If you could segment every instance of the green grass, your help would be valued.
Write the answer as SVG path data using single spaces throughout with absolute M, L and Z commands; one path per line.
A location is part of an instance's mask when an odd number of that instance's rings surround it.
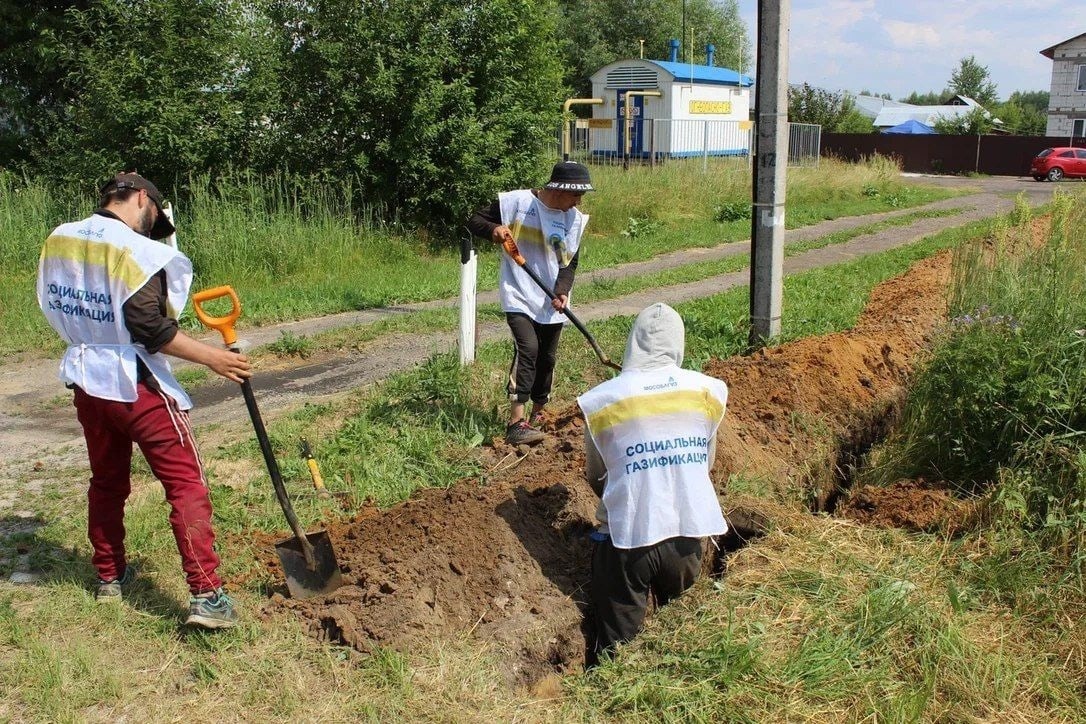
M 177 213 L 179 247 L 193 259 L 196 275 L 194 290 L 231 283 L 243 301 L 242 327 L 346 311 L 456 296 L 459 284 L 458 253 L 394 225 L 379 224 L 369 210 L 352 206 L 350 187 L 292 183 L 283 178 L 238 175 L 212 182 L 205 178 L 192 179 Z M 715 222 L 715 203 L 749 199 L 749 173 L 733 165 L 714 166 L 704 175 L 699 164 L 670 164 L 657 170 L 596 168 L 594 182 L 600 191 L 587 197 L 584 209 L 593 216 L 581 261 L 583 271 L 646 259 L 665 252 L 749 238 L 749 221 Z M 18 354 L 54 356 L 62 347 L 36 307 L 33 290 L 40 244 L 54 226 L 91 212 L 91 199 L 2 172 L 0 186 L 0 359 Z M 790 178 L 788 226 L 804 225 L 825 219 L 866 214 L 943 199 L 955 192 L 908 185 L 898 177 L 896 167 L 882 162 L 852 166 L 828 161 L 816 169 L 796 169 Z M 497 253 L 492 244 L 480 243 L 480 289 L 496 288 Z M 621 234 L 643 217 L 651 229 L 632 237 Z M 186 330 L 199 328 L 191 314 L 182 320 Z
M 568 680 L 568 711 L 581 711 L 586 720 L 611 719 L 638 721 L 864 721 L 1073 720 L 1081 714 L 1082 696 L 1073 668 L 1052 659 L 1029 619 L 1001 617 L 999 605 L 980 606 L 968 614 L 954 607 L 950 589 L 968 584 L 969 576 L 956 568 L 977 555 L 972 545 L 859 527 L 830 519 L 806 518 L 798 514 L 778 516 L 783 523 L 766 538 L 733 558 L 725 582 L 701 581 L 691 593 L 661 611 L 639 638 L 588 676 Z
M 732 559 L 725 582 L 706 581 L 653 618 L 644 634 L 592 674 L 565 678 L 565 700 L 541 701 L 505 688 L 498 660 L 486 644 L 432 642 L 405 653 L 380 650 L 369 656 L 315 643 L 292 616 L 259 617 L 265 583 L 246 543 L 252 531 L 284 529 L 254 443 L 212 444 L 214 433 L 203 431 L 204 453 L 211 462 L 216 517 L 228 578 L 251 577 L 235 591 L 247 615 L 240 629 L 212 636 L 177 631 L 184 591 L 161 491 L 141 467 L 128 511 L 129 544 L 144 575 L 126 606 L 96 607 L 87 589 L 91 579 L 82 498 L 84 466 L 34 473 L 75 491 L 26 501 L 45 524 L 18 542 L 48 574 L 39 587 L 0 586 L 0 718 L 65 721 L 139 716 L 147 720 L 222 717 L 225 712 L 259 720 L 856 721 L 1076 720 L 1082 712 L 1083 592 L 1060 559 L 1010 539 L 972 537 L 957 541 L 867 529 L 776 505 L 770 534 Z M 472 446 L 501 429 L 505 399 L 500 389 L 511 346 L 484 344 L 477 365 L 461 370 L 447 354 L 332 406 L 312 405 L 269 424 L 285 476 L 296 491 L 309 485 L 296 445 L 303 433 L 313 442 L 330 488 L 366 498 L 388 505 L 419 486 L 445 486 L 464 474 L 485 479 L 470 454 Z M 853 324 L 873 285 L 905 270 L 912 261 L 993 231 L 985 221 L 887 253 L 788 278 L 785 290 L 784 339 L 843 329 Z M 688 331 L 688 367 L 743 349 L 746 289 L 680 306 Z M 563 335 L 555 402 L 560 405 L 607 374 L 575 332 Z M 592 326 L 606 350 L 619 354 L 631 320 L 613 319 Z M 314 497 L 295 496 L 303 523 L 323 514 Z M 735 487 L 762 489 L 756 480 Z
M 307 335 L 293 335 L 253 350 L 253 356 L 258 358 L 268 354 L 279 357 L 304 356 L 311 354 L 362 348 L 382 335 L 405 331 L 417 334 L 425 332 L 457 329 L 458 311 L 452 308 L 408 313 L 374 323 Z M 614 279 L 590 279 L 576 285 L 576 302 L 580 305 L 616 298 L 650 288 L 659 288 L 698 281 L 747 268 L 750 254 L 741 254 L 716 261 L 703 261 L 654 273 Z M 786 257 L 849 241 L 860 236 L 914 223 L 921 219 L 946 217 L 960 213 L 960 208 L 931 211 L 918 211 L 827 235 L 817 239 L 789 244 L 784 248 Z M 484 304 L 477 308 L 478 320 L 501 321 L 505 318 L 496 304 Z
M 358 500 L 370 499 L 385 506 L 403 499 L 419 487 L 444 487 L 479 472 L 467 450 L 503 432 L 507 402 L 503 386 L 511 350 L 509 341 L 480 345 L 475 366 L 460 368 L 454 354 L 437 355 L 417 370 L 402 373 L 355 395 L 348 404 L 354 410 L 334 429 L 313 444 L 332 489 L 348 490 Z M 993 222 L 977 222 L 883 254 L 864 257 L 848 263 L 785 278 L 785 314 L 781 342 L 850 327 L 861 312 L 873 286 L 906 270 L 913 262 L 990 229 Z M 678 305 L 687 327 L 686 367 L 698 369 L 711 357 L 725 358 L 746 349 L 747 288 L 736 288 L 717 296 Z M 562 334 L 552 402 L 558 406 L 571 403 L 582 390 L 608 376 L 580 335 L 570 328 Z M 329 408 L 310 406 L 270 427 L 286 472 L 303 480 L 307 472 L 295 453 L 296 439 L 333 412 Z M 633 317 L 618 317 L 592 324 L 592 332 L 615 359 L 620 358 Z M 263 501 L 247 514 L 280 526 L 274 501 L 261 481 L 245 504 Z M 260 458 L 254 442 L 224 451 L 230 457 L 246 454 L 255 461 Z
M 994 505 L 1021 526 L 1043 529 L 1062 544 L 1077 549 L 1086 539 L 1086 337 L 1083 332 L 1086 304 L 1086 207 L 1071 196 L 1057 196 L 1052 206 L 1050 233 L 1038 243 L 1025 225 L 1001 224 L 985 239 L 960 247 L 956 253 L 949 311 L 951 318 L 928 362 L 912 386 L 899 432 L 879 453 L 879 463 L 869 474 L 872 479 L 885 480 L 917 476 L 947 481 L 960 490 L 984 494 L 994 488 Z M 1021 198 L 1014 216 L 1027 221 L 1032 212 Z

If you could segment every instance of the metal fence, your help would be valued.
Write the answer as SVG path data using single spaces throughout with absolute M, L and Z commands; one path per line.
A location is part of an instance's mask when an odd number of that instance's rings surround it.
M 577 119 L 557 134 L 557 155 L 561 154 L 563 130 L 569 133 L 571 158 L 585 163 L 619 165 L 637 163 L 653 165 L 679 159 L 700 159 L 707 169 L 709 158 L 727 158 L 749 165 L 755 132 L 753 121 L 739 121 L 658 119 L 631 120 L 629 124 L 609 119 Z M 794 165 L 817 165 L 820 153 L 821 126 L 808 124 L 789 124 L 789 164 Z

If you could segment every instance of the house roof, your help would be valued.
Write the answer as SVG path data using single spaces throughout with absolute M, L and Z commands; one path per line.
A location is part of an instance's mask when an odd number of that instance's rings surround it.
M 1039 53 L 1053 61 L 1054 59 L 1056 49 L 1063 45 L 1077 40 L 1081 38 L 1086 37 L 1086 33 L 1083 33 L 1067 39 L 1045 49 L 1040 51 Z
M 874 119 L 883 108 L 908 108 L 913 106 L 906 103 L 869 95 L 860 94 L 853 96 L 857 111 L 866 117 Z
M 909 120 L 914 120 L 932 126 L 938 118 L 952 119 L 968 115 L 974 108 L 979 106 L 974 101 L 973 105 L 910 106 L 905 108 L 884 108 L 875 118 L 873 125 L 879 127 L 892 127 Z
M 712 85 L 723 85 L 749 87 L 754 83 L 752 78 L 725 67 L 691 64 L 657 60 L 645 59 L 646 61 L 658 66 L 672 75 L 674 79 L 681 82 L 692 78 L 693 82 Z

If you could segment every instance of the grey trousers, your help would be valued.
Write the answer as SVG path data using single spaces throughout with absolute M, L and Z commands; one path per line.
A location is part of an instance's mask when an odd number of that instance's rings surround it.
M 592 563 L 591 594 L 595 612 L 596 633 L 595 654 L 601 654 L 610 651 L 619 643 L 632 639 L 642 627 L 648 606 L 648 593 L 652 592 L 658 605 L 664 605 L 690 587 L 699 576 L 703 551 L 703 539 L 676 537 L 646 547 L 630 549 L 617 549 L 609 538 L 596 544 Z

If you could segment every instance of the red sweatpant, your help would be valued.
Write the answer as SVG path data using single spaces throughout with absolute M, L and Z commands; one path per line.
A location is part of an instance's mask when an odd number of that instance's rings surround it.
M 214 550 L 214 534 L 211 522 L 212 511 L 208 488 L 187 415 L 168 395 L 139 383 L 137 400 L 133 403 L 117 402 L 93 397 L 77 387 L 74 402 L 87 444 L 92 475 L 89 490 L 88 535 L 93 548 L 92 562 L 102 580 L 113 580 L 123 573 L 126 563 L 125 549 L 124 506 L 130 491 L 132 444 L 138 444 L 152 471 L 164 487 L 166 498 L 172 509 L 169 518 L 188 584 L 193 593 L 214 590 L 222 584 L 215 572 L 220 562 Z

